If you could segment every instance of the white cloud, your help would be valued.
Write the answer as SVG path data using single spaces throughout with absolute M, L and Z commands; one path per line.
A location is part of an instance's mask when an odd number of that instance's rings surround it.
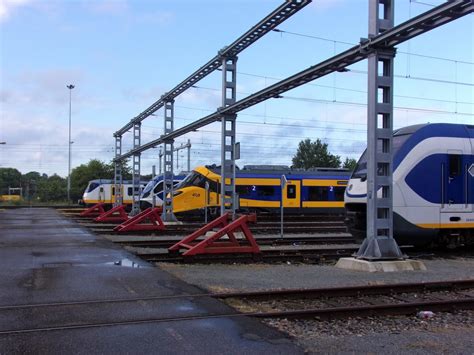
M 127 0 L 97 0 L 93 1 L 85 1 L 85 6 L 92 11 L 97 13 L 108 14 L 116 14 L 114 15 L 123 14 L 129 12 L 129 4 Z
M 31 3 L 32 0 L 0 0 L 0 23 L 6 21 L 14 10 L 15 8 Z

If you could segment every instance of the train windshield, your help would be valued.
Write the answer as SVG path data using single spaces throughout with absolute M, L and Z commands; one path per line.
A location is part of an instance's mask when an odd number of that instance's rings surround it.
M 87 188 L 86 187 L 86 191 L 87 193 L 92 191 L 100 185 L 99 183 L 95 182 L 90 182 Z
M 178 189 L 190 186 L 195 186 L 204 188 L 206 179 L 202 174 L 196 172 L 192 172 L 182 181 L 176 186 L 176 189 Z
M 356 167 L 352 175 L 352 178 L 360 178 L 365 180 L 367 176 L 367 150 L 365 150 L 358 162 Z M 400 148 L 412 134 L 405 134 L 403 135 L 395 135 L 392 140 L 393 150 L 393 155 L 394 157 Z M 381 152 L 381 148 L 379 145 L 379 152 Z
M 160 176 L 155 176 L 155 178 L 154 178 L 150 181 L 148 183 L 145 187 L 142 193 L 143 195 L 149 193 L 154 187 L 157 183 L 160 178 Z

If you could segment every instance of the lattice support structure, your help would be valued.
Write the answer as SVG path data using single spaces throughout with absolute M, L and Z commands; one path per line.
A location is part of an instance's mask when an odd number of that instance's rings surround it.
M 141 191 L 140 182 L 141 180 L 140 173 L 141 153 L 137 153 L 132 155 L 132 173 L 133 195 L 131 216 L 134 216 L 140 213 L 140 199 Z M 140 147 L 141 141 L 141 123 L 135 123 L 133 126 L 133 144 L 134 148 Z
M 236 114 L 224 114 L 221 118 L 222 127 L 221 128 L 221 215 L 228 213 L 235 219 L 236 202 L 235 189 L 235 155 L 236 133 Z M 223 57 L 222 62 L 222 108 L 225 108 L 235 103 L 236 101 L 237 57 Z
M 368 113 L 367 178 L 367 236 L 357 254 L 358 258 L 371 260 L 402 259 L 403 255 L 393 237 L 393 185 L 392 181 L 393 161 L 392 141 L 393 133 L 393 77 L 395 50 L 391 48 L 382 47 L 376 49 L 368 58 Z M 370 0 L 369 7 L 369 36 L 373 37 L 392 28 L 394 24 L 394 0 Z
M 123 184 L 122 170 L 123 162 L 121 161 L 115 160 L 114 166 L 115 170 L 114 179 L 114 206 L 118 206 L 123 204 L 122 188 Z M 120 157 L 122 150 L 122 137 L 122 135 L 115 136 L 115 158 Z
M 161 218 L 166 222 L 172 222 L 177 220 L 173 212 L 173 200 L 172 198 L 174 191 L 173 183 L 174 179 L 173 167 L 174 139 L 165 140 L 164 147 L 164 151 L 163 153 L 164 157 L 163 186 L 163 210 Z M 174 99 L 169 101 L 165 101 L 164 108 L 164 137 L 174 131 Z

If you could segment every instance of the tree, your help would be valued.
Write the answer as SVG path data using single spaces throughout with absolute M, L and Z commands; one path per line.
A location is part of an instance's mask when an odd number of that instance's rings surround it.
M 22 175 L 21 174 L 17 169 L 11 168 L 0 168 L 0 195 L 3 194 L 8 194 L 8 189 L 9 187 L 16 188 L 21 187 L 21 179 Z
M 39 172 L 33 171 L 22 175 L 22 183 L 23 193 L 24 199 L 30 201 L 34 199 L 37 193 L 37 188 L 40 181 L 48 179 L 47 175 L 43 174 L 43 177 Z
M 55 174 L 46 179 L 42 179 L 38 182 L 37 187 L 37 194 L 38 198 L 41 202 L 64 201 L 66 200 L 67 184 L 67 180 Z
M 354 171 L 356 167 L 357 163 L 357 161 L 355 159 L 346 157 L 346 159 L 343 164 L 343 168 L 349 169 L 349 171 Z
M 295 155 L 292 159 L 293 167 L 298 168 L 302 168 L 306 169 L 318 167 L 328 167 L 337 168 L 341 166 L 341 161 L 339 156 L 330 154 L 328 150 L 328 146 L 326 143 L 322 143 L 318 138 L 314 143 L 308 138 L 299 143 L 297 151 Z

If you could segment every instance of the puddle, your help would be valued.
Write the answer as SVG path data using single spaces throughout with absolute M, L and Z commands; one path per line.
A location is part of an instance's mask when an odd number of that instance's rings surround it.
M 192 311 L 196 309 L 196 307 L 192 305 L 180 305 L 174 308 L 178 311 L 184 312 L 188 311 Z
M 125 258 L 117 261 L 106 263 L 106 265 L 110 265 L 126 267 L 135 268 L 141 268 L 145 266 L 141 265 L 138 265 L 140 264 L 132 260 L 128 259 Z

